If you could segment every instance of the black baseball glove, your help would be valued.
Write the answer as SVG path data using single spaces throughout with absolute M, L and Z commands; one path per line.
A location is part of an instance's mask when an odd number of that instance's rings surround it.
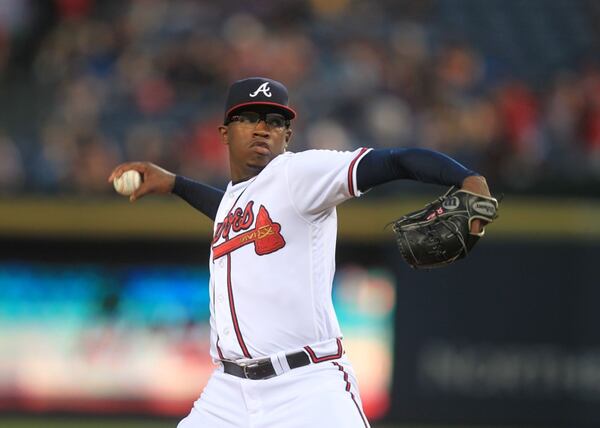
M 436 200 L 426 205 L 423 209 L 407 214 L 392 223 L 399 249 L 404 259 L 415 269 L 426 269 L 444 266 L 465 257 L 484 233 L 474 234 L 470 233 L 471 223 L 474 219 L 480 219 L 489 224 L 498 217 L 498 201 L 494 198 L 476 194 L 463 190 L 455 190 L 451 188 L 447 193 Z

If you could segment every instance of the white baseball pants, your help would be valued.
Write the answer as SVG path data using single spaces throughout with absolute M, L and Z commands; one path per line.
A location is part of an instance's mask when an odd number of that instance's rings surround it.
M 215 370 L 200 397 L 195 403 L 190 414 L 179 423 L 177 428 L 329 428 L 333 427 L 356 428 L 370 428 L 364 415 L 353 370 L 347 359 L 343 357 L 337 360 L 328 361 L 297 368 L 270 379 L 260 380 L 243 379 L 224 373 L 220 367 Z

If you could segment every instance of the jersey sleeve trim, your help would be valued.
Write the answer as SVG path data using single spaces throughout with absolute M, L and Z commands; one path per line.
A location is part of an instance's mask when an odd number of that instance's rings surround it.
M 368 148 L 362 148 L 358 154 L 351 162 L 348 169 L 348 188 L 349 192 L 352 197 L 359 197 L 363 193 L 358 189 L 356 177 L 356 167 L 360 161 L 368 152 L 372 150 Z

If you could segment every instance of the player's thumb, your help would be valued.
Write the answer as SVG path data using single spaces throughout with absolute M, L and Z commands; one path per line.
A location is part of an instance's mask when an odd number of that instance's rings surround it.
M 129 198 L 130 202 L 133 202 L 149 193 L 150 193 L 151 189 L 149 185 L 146 183 L 142 182 L 142 183 L 139 188 L 138 188 L 131 194 Z
M 470 232 L 470 234 L 478 236 L 483 236 L 483 235 L 487 222 L 484 221 L 480 219 L 474 219 L 471 223 Z

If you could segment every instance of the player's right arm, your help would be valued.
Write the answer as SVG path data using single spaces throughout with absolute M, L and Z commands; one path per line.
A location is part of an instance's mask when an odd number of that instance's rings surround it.
M 200 182 L 195 181 L 185 177 L 176 175 L 172 193 L 177 195 L 186 201 L 193 207 L 201 212 L 214 221 L 216 217 L 219 206 L 224 194 L 224 191 Z
M 222 190 L 207 185 L 170 172 L 150 162 L 129 162 L 118 165 L 112 172 L 108 178 L 109 183 L 122 175 L 125 171 L 132 170 L 138 171 L 142 176 L 142 182 L 139 188 L 130 196 L 130 200 L 134 201 L 148 194 L 167 194 L 172 193 L 177 195 L 208 217 L 214 220 L 219 205 L 224 193 Z

